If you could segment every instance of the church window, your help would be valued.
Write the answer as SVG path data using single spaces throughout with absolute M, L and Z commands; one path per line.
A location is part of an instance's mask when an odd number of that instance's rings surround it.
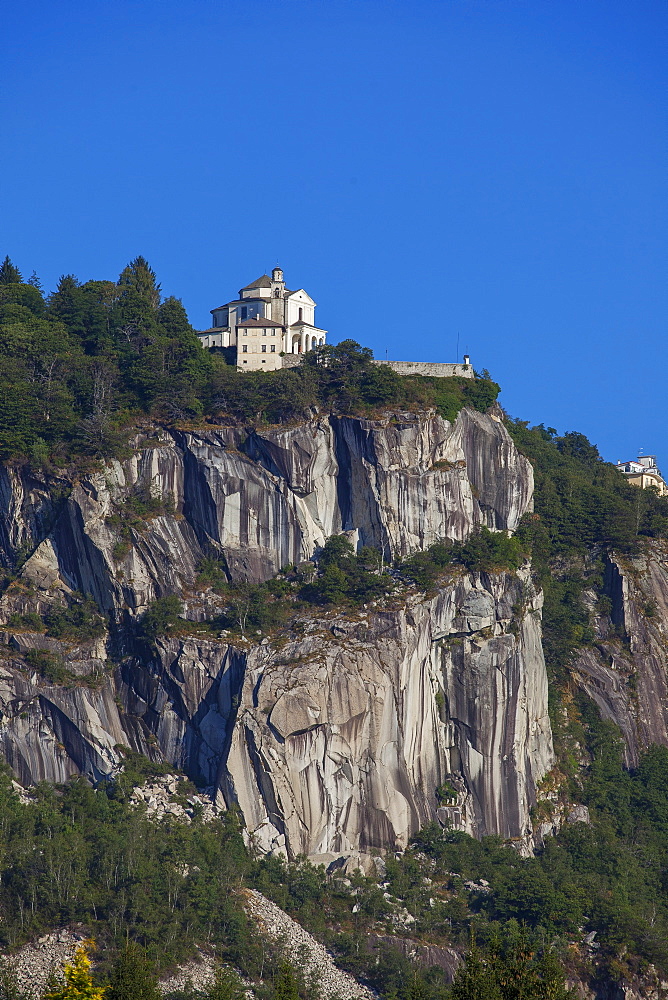
M 267 330 L 266 328 L 262 330 L 262 335 L 265 336 L 267 335 Z
M 299 307 L 299 322 L 302 322 L 303 320 L 303 311 L 302 307 Z
M 242 307 L 241 310 L 241 321 L 246 320 L 247 316 L 247 311 L 248 313 L 247 307 Z
M 248 346 L 247 344 L 243 344 L 242 347 L 242 351 L 243 353 L 247 353 L 248 351 Z
M 274 292 L 274 297 L 280 297 L 280 291 L 277 287 Z
M 266 353 L 267 349 L 267 345 L 266 344 L 262 344 L 261 347 L 262 353 Z
M 271 353 L 275 353 L 276 348 L 275 344 L 272 344 L 270 347 L 270 351 Z

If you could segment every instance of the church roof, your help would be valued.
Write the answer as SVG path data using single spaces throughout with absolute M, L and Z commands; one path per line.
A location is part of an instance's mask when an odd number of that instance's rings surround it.
M 290 329 L 297 328 L 306 328 L 320 332 L 328 332 L 321 328 L 315 327 L 315 325 L 302 320 L 298 320 L 290 325 Z
M 272 281 L 270 277 L 266 274 L 264 274 L 250 284 L 244 287 L 239 291 L 251 290 L 255 288 L 264 288 L 271 287 Z
M 237 327 L 272 327 L 283 328 L 283 324 L 267 318 L 251 318 L 249 319 L 237 324 Z

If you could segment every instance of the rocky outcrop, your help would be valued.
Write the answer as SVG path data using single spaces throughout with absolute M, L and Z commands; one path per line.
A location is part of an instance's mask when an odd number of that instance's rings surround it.
M 241 684 L 245 665 L 245 653 L 222 642 L 187 639 L 159 641 L 154 654 L 146 659 L 127 658 L 100 679 L 85 677 L 65 683 L 52 683 L 28 667 L 10 647 L 0 648 L 0 751 L 25 787 L 40 781 L 65 782 L 72 774 L 86 774 L 93 782 L 114 773 L 123 760 L 122 748 L 129 748 L 152 759 L 167 760 L 184 769 L 205 786 L 214 787 L 224 754 L 228 724 L 233 714 L 232 703 Z M 65 663 L 69 665 L 68 648 L 61 645 Z
M 531 504 L 533 481 L 530 463 L 518 453 L 500 420 L 465 409 L 452 424 L 436 415 L 391 414 L 376 420 L 347 417 L 319 417 L 299 426 L 245 430 L 232 426 L 185 432 L 159 428 L 138 438 L 136 455 L 124 463 L 112 462 L 104 472 L 86 476 L 74 482 L 41 480 L 23 470 L 0 469 L 0 555 L 6 567 L 28 554 L 22 577 L 44 590 L 69 589 L 92 595 L 104 611 L 141 610 L 158 596 L 183 590 L 193 583 L 197 565 L 205 553 L 224 556 L 232 579 L 265 580 L 286 565 L 309 559 L 328 536 L 344 531 L 356 532 L 360 545 L 373 545 L 389 555 L 404 556 L 442 539 L 464 540 L 477 525 L 512 531 Z M 122 503 L 138 486 L 167 501 L 162 512 L 131 518 Z
M 57 684 L 46 681 L 5 647 L 0 658 L 0 747 L 2 755 L 24 787 L 41 781 L 64 782 L 74 774 L 85 774 L 95 781 L 111 773 L 122 759 L 116 748 L 119 744 L 151 754 L 147 741 L 133 738 L 136 722 L 124 725 L 123 712 L 117 701 L 112 681 L 108 677 L 100 686 L 89 687 L 82 683 Z
M 460 574 L 430 599 L 418 594 L 387 607 L 344 617 L 331 611 L 316 620 L 303 619 L 278 642 L 237 647 L 220 641 L 184 638 L 159 641 L 150 660 L 126 659 L 97 686 L 52 684 L 35 674 L 29 676 L 9 649 L 0 676 L 0 739 L 7 759 L 24 785 L 43 779 L 60 782 L 78 771 L 97 780 L 120 765 L 123 746 L 176 763 L 217 794 L 222 805 L 239 804 L 250 836 L 264 850 L 280 849 L 290 855 L 339 854 L 374 848 L 403 847 L 413 832 L 430 819 L 477 834 L 527 835 L 535 784 L 553 762 L 545 672 L 540 643 L 539 599 L 525 570 L 515 575 Z
M 641 751 L 653 743 L 668 745 L 668 565 L 664 541 L 648 542 L 643 555 L 631 559 L 612 556 L 607 559 L 604 588 L 608 604 L 603 610 L 591 602 L 596 632 L 596 644 L 579 652 L 572 665 L 572 673 L 578 684 L 598 706 L 603 717 L 613 720 L 620 728 L 625 740 L 627 766 L 635 766 Z
M 443 971 L 445 981 L 451 984 L 462 962 L 462 955 L 456 949 L 424 943 L 410 938 L 393 935 L 370 934 L 367 941 L 370 950 L 379 953 L 390 950 L 397 951 L 421 968 L 428 969 L 436 967 Z
M 168 774 L 154 779 L 152 782 L 134 788 L 129 800 L 136 806 L 144 808 L 147 818 L 158 822 L 168 819 L 190 824 L 195 816 L 203 823 L 214 821 L 217 812 L 211 801 L 210 797 L 198 794 L 188 787 L 188 783 L 179 775 Z
M 360 615 L 357 620 L 332 619 L 309 623 L 307 635 L 284 644 L 278 654 L 268 645 L 250 650 L 221 786 L 225 800 L 240 805 L 250 835 L 260 848 L 309 855 L 406 846 L 410 834 L 432 819 L 478 835 L 490 833 L 519 838 L 530 833 L 529 810 L 535 799 L 534 786 L 552 764 L 551 732 L 547 715 L 547 685 L 540 640 L 539 601 L 526 572 L 517 576 L 464 574 L 429 600 L 418 596 L 396 610 Z M 439 808 L 437 788 L 447 788 Z
M 304 617 L 272 641 L 228 643 L 224 636 L 168 639 L 140 649 L 122 645 L 123 628 L 106 650 L 104 640 L 78 648 L 20 627 L 6 628 L 0 654 L 0 746 L 22 784 L 64 780 L 78 772 L 98 780 L 120 766 L 124 746 L 182 768 L 223 805 L 239 804 L 249 835 L 264 849 L 321 856 L 403 846 L 418 827 L 431 819 L 480 835 L 527 836 L 535 784 L 553 760 L 540 638 L 540 602 L 526 570 L 514 575 L 457 574 L 432 597 L 404 592 L 358 614 Z M 208 613 L 191 588 L 203 556 L 219 554 L 233 579 L 264 580 L 285 564 L 309 559 L 331 534 L 345 531 L 358 543 L 404 557 L 440 539 L 465 539 L 476 526 L 512 531 L 532 502 L 532 472 L 497 417 L 464 410 L 452 424 L 435 415 L 387 414 L 381 419 L 321 416 L 298 426 L 245 430 L 230 426 L 189 431 L 155 428 L 138 436 L 134 457 L 73 481 L 46 482 L 9 467 L 0 471 L 1 526 L 5 566 L 28 556 L 17 578 L 1 597 L 0 614 L 42 612 L 69 599 L 72 590 L 88 594 L 121 626 L 161 594 L 181 593 L 193 621 Z

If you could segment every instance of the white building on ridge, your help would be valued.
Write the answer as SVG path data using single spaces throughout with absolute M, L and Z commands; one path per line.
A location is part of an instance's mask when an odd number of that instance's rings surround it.
M 625 462 L 618 462 L 616 467 L 626 478 L 632 484 L 643 488 L 652 487 L 656 488 L 661 496 L 668 494 L 668 487 L 656 463 L 656 455 L 641 455 L 635 460 L 629 460 Z
M 286 355 L 300 354 L 325 343 L 327 331 L 314 325 L 316 303 L 303 288 L 293 291 L 286 288 L 282 269 L 278 266 L 273 269 L 271 277 L 265 274 L 238 292 L 240 297 L 212 310 L 212 327 L 198 334 L 204 348 L 236 348 L 237 367 L 241 370 L 275 370 L 283 367 L 282 353 Z
M 293 291 L 286 288 L 282 269 L 278 266 L 273 269 L 271 277 L 265 274 L 239 291 L 239 298 L 211 310 L 212 326 L 198 334 L 203 347 L 207 349 L 230 349 L 239 371 L 271 371 L 300 364 L 300 355 L 326 343 L 327 331 L 315 325 L 315 302 L 303 288 Z M 469 357 L 465 355 L 462 363 L 407 362 L 403 361 L 372 361 L 376 365 L 387 365 L 400 375 L 435 377 L 460 377 L 472 379 L 476 376 Z

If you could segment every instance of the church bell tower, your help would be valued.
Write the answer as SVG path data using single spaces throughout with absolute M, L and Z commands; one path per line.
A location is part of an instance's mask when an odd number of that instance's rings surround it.
M 286 320 L 285 291 L 285 285 L 283 271 L 277 264 L 272 270 L 271 293 L 271 318 L 275 321 L 285 325 Z

